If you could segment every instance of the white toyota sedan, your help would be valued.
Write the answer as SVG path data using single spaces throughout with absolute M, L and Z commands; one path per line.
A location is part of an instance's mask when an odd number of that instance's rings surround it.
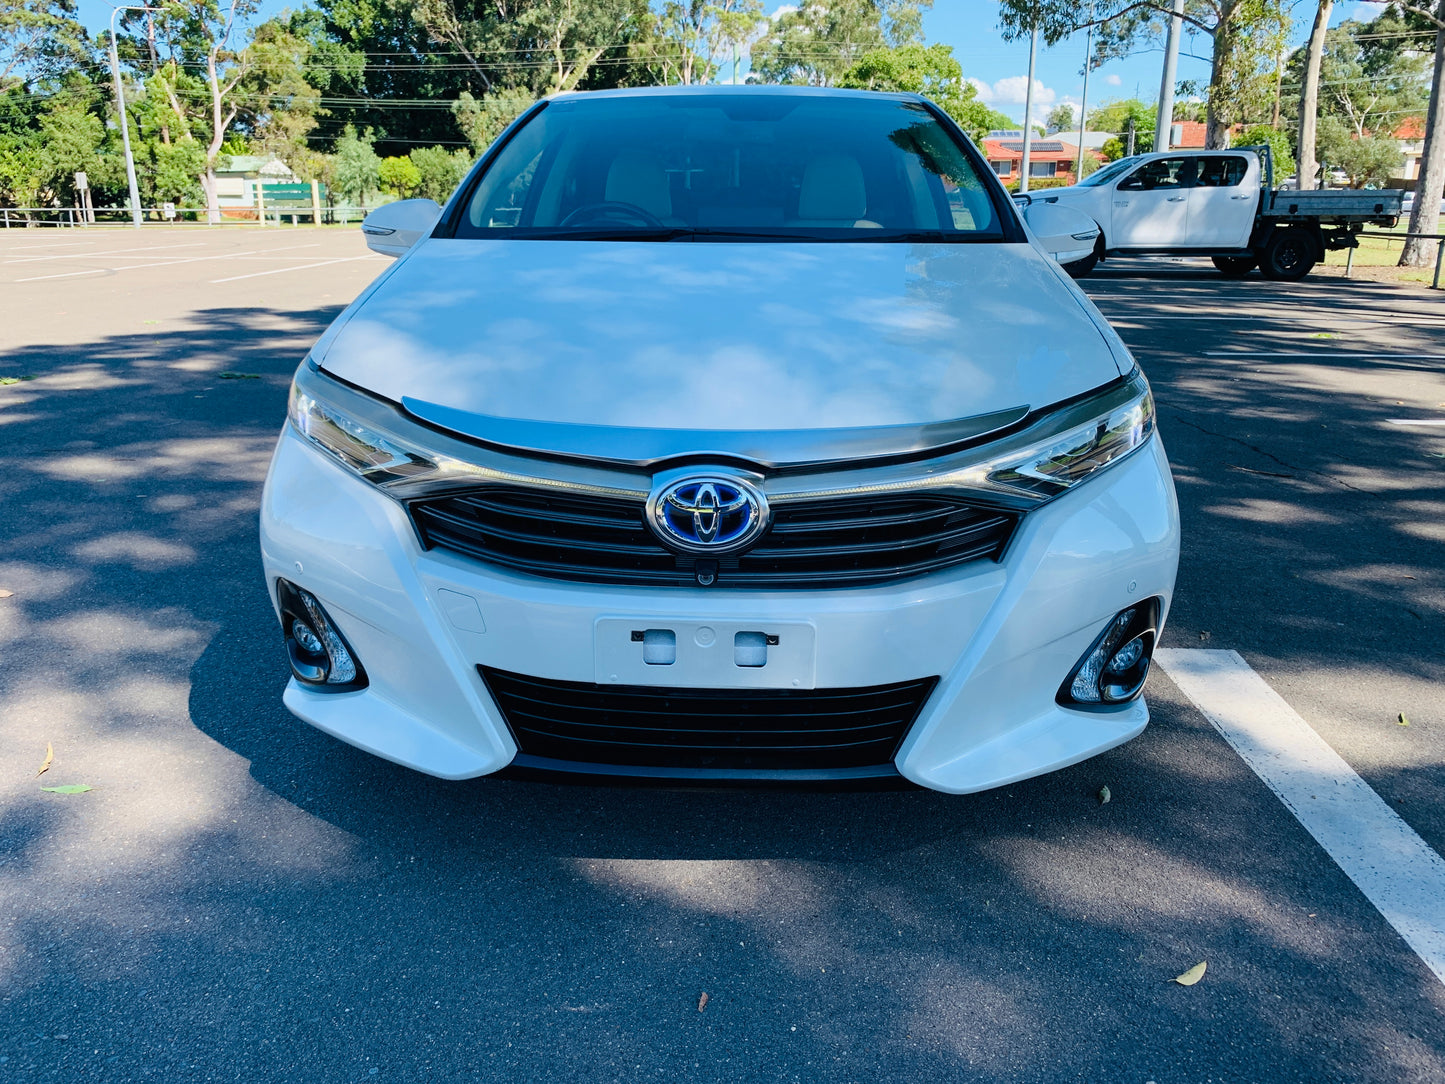
M 958 794 L 997 786 L 1081 761 L 1140 734 L 1149 716 L 1141 692 L 1173 590 L 1180 542 L 1176 500 L 1147 382 L 1123 343 L 1057 264 L 1059 243 L 1029 229 L 977 150 L 943 112 L 919 96 L 762 87 L 701 87 L 563 95 L 537 104 L 493 145 L 445 207 L 413 200 L 376 210 L 364 225 L 373 246 L 402 256 L 328 329 L 299 368 L 264 495 L 260 532 L 265 572 L 290 657 L 285 705 L 300 718 L 355 746 L 437 777 L 460 779 L 500 772 L 721 783 L 911 783 Z

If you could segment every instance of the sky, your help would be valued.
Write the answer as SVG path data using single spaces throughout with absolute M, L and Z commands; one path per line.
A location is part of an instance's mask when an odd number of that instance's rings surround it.
M 927 42 L 949 44 L 966 77 L 977 87 L 981 100 L 1022 123 L 1028 64 L 1028 41 L 1006 42 L 997 33 L 997 0 L 935 0 L 935 7 L 923 17 Z M 1082 32 L 1052 48 L 1040 46 L 1035 76 L 1037 122 L 1041 124 L 1051 106 L 1062 103 L 1078 106 L 1083 89 L 1081 76 L 1086 38 Z M 1163 60 L 1162 49 L 1156 48 L 1107 64 L 1091 73 L 1087 98 L 1090 107 L 1109 99 L 1139 97 L 1146 101 L 1157 100 Z M 1209 59 L 1191 55 L 1192 49 L 1207 49 L 1207 42 L 1184 37 L 1176 78 L 1208 83 Z M 112 8 L 102 0 L 79 0 L 80 18 L 93 33 L 106 29 Z M 1331 22 L 1333 26 L 1348 18 L 1369 19 L 1379 11 L 1379 4 L 1337 3 Z M 1314 4 L 1298 3 L 1290 44 L 1301 45 L 1309 33 Z M 295 0 L 262 0 L 260 19 L 298 6 Z

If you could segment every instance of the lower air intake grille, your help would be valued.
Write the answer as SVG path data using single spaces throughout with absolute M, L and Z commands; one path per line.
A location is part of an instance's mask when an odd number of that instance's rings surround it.
M 557 761 L 620 767 L 773 771 L 829 771 L 888 766 L 936 682 L 934 678 L 863 688 L 804 690 L 681 689 L 640 686 L 609 686 L 534 678 L 481 667 L 479 671 L 504 715 L 523 755 Z
M 948 494 L 899 494 L 775 503 L 770 527 L 749 551 L 716 558 L 716 587 L 789 589 L 871 585 L 923 574 L 975 560 L 998 560 L 1017 523 L 1016 515 Z M 424 544 L 532 575 L 585 582 L 654 586 L 696 586 L 697 557 L 674 554 L 647 528 L 643 501 L 498 486 L 489 486 L 413 502 L 409 509 Z

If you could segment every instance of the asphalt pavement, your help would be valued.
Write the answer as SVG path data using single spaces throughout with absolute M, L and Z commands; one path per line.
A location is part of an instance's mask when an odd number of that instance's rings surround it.
M 293 719 L 279 703 L 287 667 L 258 566 L 255 511 L 292 371 L 312 339 L 381 268 L 352 229 L 0 232 L 0 592 L 0 757 L 0 1082 L 80 1078 L 104 1081 L 1059 1081 L 1124 1082 L 1445 1081 L 1445 985 L 1163 670 L 1150 677 L 1151 727 L 1121 749 L 1043 778 L 978 795 L 594 788 L 499 780 L 434 781 L 353 750 Z M 1166 647 L 1235 650 L 1437 854 L 1445 840 L 1445 295 L 1376 283 L 1227 281 L 1200 263 L 1110 261 L 1084 283 L 1151 376 L 1181 499 L 1185 548 Z M 1202 960 L 1209 969 L 1194 987 L 1169 981 Z M 39 788 L 84 783 L 95 789 L 67 796 Z

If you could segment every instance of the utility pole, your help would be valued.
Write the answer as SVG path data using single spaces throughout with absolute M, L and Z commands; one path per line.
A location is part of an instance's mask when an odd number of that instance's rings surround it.
M 1075 174 L 1075 183 L 1083 179 L 1082 165 L 1085 151 L 1084 142 L 1086 127 L 1088 79 L 1092 63 L 1092 36 L 1094 13 L 1094 7 L 1091 3 L 1089 24 L 1086 40 L 1086 51 L 1080 107 L 1080 118 L 1078 156 Z
M 1127 147 L 1126 156 L 1131 157 L 1135 155 L 1136 137 L 1136 122 L 1134 117 L 1130 116 L 1128 121 L 1127 134 Z
M 1182 16 L 1184 9 L 1184 0 L 1173 0 L 1172 11 L 1168 28 L 1165 56 L 1158 107 L 1154 152 L 1166 152 L 1169 148 L 1180 37 L 1182 33 Z
M 122 10 L 135 10 L 149 13 L 155 9 L 140 5 L 123 5 L 113 9 L 110 21 L 110 57 L 118 114 L 122 137 L 133 226 L 140 229 L 142 221 L 142 215 L 134 162 L 129 137 L 127 116 L 116 42 L 116 18 Z
M 1036 57 L 1039 32 L 1038 22 L 1035 22 L 1032 28 L 1026 94 L 1021 166 L 1020 193 L 1027 193 L 1029 185 L 1031 131 Z

